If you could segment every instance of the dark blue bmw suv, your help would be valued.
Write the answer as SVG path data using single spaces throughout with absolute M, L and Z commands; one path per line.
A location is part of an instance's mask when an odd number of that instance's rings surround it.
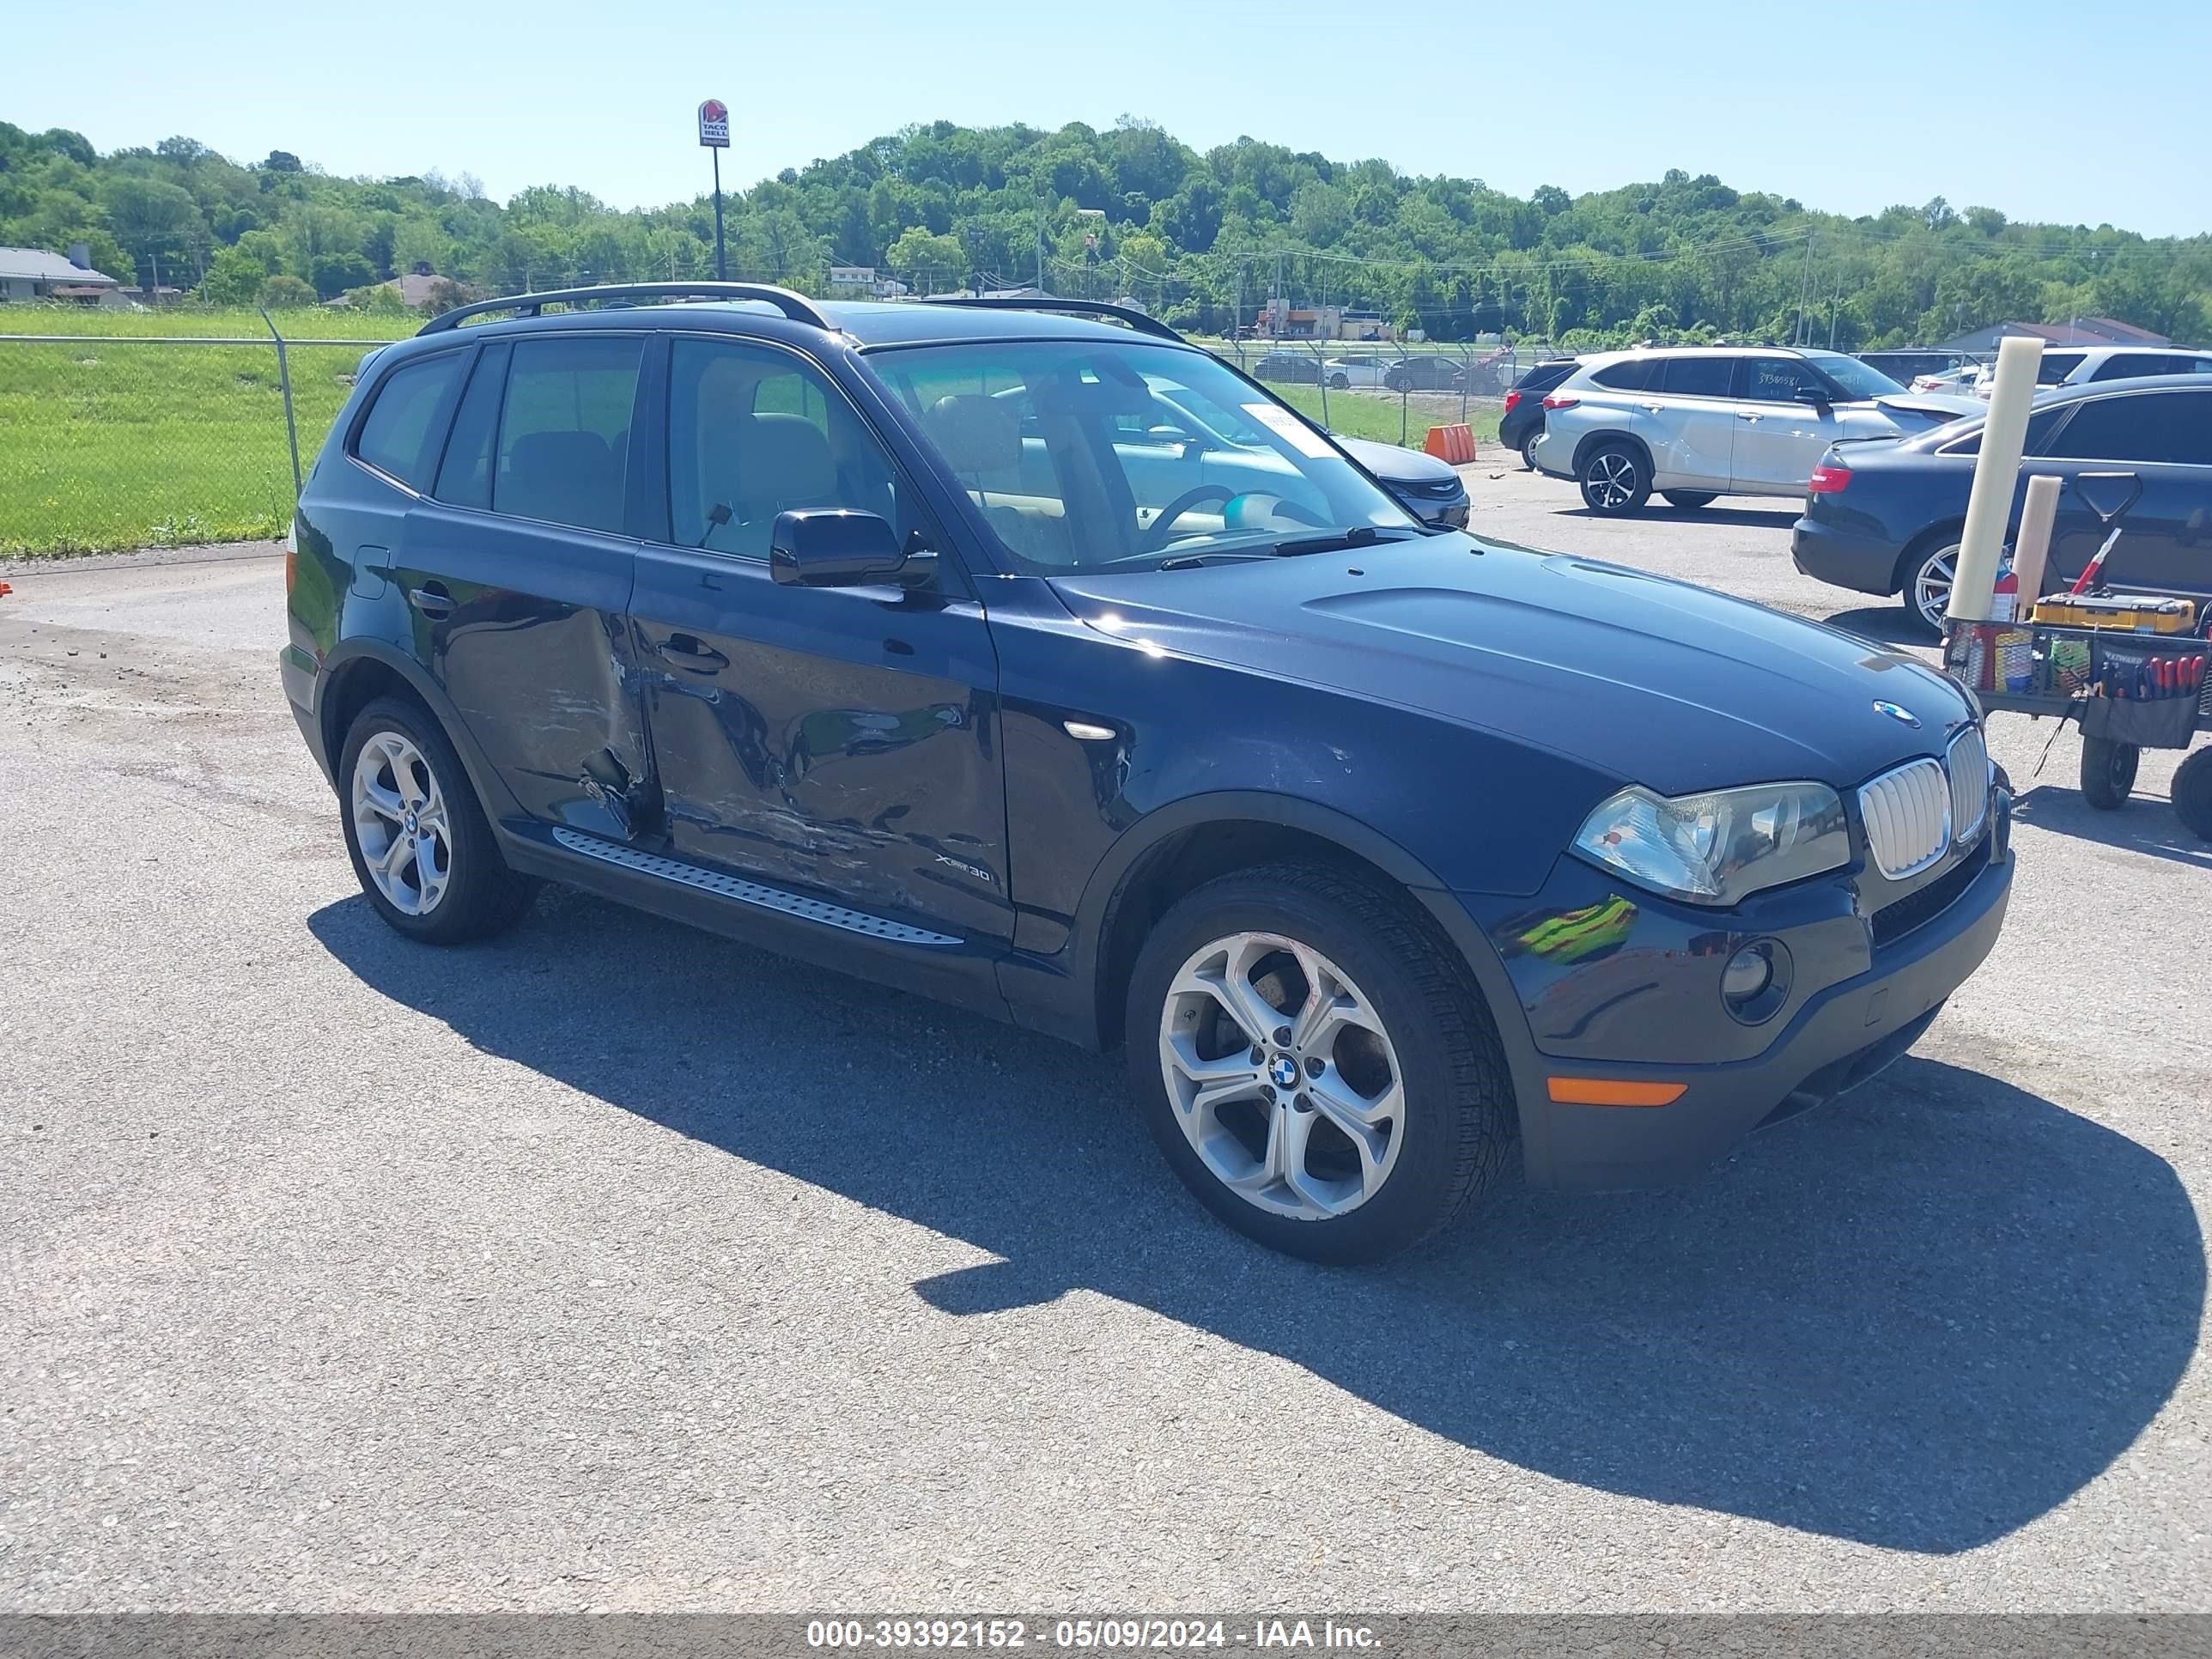
M 738 284 L 584 290 L 509 299 L 449 314 L 369 361 L 301 495 L 282 677 L 308 745 L 337 787 L 344 838 L 368 902 L 394 929 L 428 944 L 456 945 L 516 922 L 546 878 L 1089 1045 L 1124 1045 L 1141 1109 L 1176 1172 L 1222 1219 L 1276 1248 L 1328 1261 L 1378 1258 L 1440 1228 L 1498 1173 L 1516 1139 L 1533 1183 L 1577 1189 L 1654 1187 L 1683 1179 L 1753 1128 L 1834 1095 L 1903 1053 L 1992 946 L 2009 896 L 2008 811 L 1967 694 L 1914 659 L 1689 586 L 1420 526 L 1329 438 L 1233 369 L 1141 315 L 1087 304 L 837 304 Z M 1212 441 L 1164 442 L 1197 420 Z

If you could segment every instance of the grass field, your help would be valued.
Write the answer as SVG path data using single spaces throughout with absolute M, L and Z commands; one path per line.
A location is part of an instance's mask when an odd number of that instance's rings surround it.
M 0 335 L 70 335 L 60 343 L 0 339 L 0 556 L 43 556 L 281 536 L 292 512 L 292 476 L 273 344 L 170 344 L 147 337 L 265 341 L 262 319 L 251 310 L 122 313 L 64 307 L 0 306 Z M 313 310 L 274 313 L 287 337 L 361 343 L 288 347 L 302 465 L 312 464 L 342 403 L 366 345 L 413 332 L 414 318 Z M 1331 392 L 1328 423 L 1343 434 L 1400 442 L 1401 412 L 1397 398 Z M 1405 442 L 1419 448 L 1430 423 L 1458 418 L 1456 397 L 1414 393 L 1405 415 Z M 1277 386 L 1275 392 L 1318 421 L 1322 414 L 1318 386 Z M 1494 439 L 1498 406 L 1474 403 L 1468 412 L 1479 442 Z
M 0 309 L 0 333 L 128 336 L 52 344 L 0 340 L 0 556 L 46 555 L 280 536 L 291 514 L 293 484 L 274 345 L 137 343 L 149 336 L 266 337 L 258 316 L 250 311 L 131 313 L 11 305 Z M 279 314 L 286 331 L 363 343 L 288 348 L 303 465 L 311 462 L 346 395 L 366 344 L 411 331 L 413 319 L 298 312 Z

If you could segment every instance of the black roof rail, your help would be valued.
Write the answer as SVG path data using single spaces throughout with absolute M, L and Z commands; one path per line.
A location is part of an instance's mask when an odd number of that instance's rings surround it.
M 757 283 L 702 281 L 616 284 L 524 294 L 465 305 L 431 319 L 417 332 L 419 337 L 453 329 L 466 318 L 495 311 L 511 310 L 524 317 L 536 317 L 547 304 L 645 299 L 706 299 L 756 301 L 775 306 L 788 319 L 830 331 L 835 326 L 807 297 L 778 286 Z
M 1048 295 L 971 296 L 944 295 L 924 296 L 922 302 L 981 308 L 1033 311 L 1104 317 L 1121 321 L 1137 331 L 1182 343 L 1188 343 L 1176 330 L 1141 311 L 1107 302 Z

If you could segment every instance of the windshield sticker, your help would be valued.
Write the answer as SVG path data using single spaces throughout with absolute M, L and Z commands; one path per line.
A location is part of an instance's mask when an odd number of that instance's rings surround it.
M 1284 408 L 1264 403 L 1252 403 L 1241 406 L 1243 411 L 1292 446 L 1300 453 L 1310 458 L 1326 459 L 1336 453 L 1324 438 Z

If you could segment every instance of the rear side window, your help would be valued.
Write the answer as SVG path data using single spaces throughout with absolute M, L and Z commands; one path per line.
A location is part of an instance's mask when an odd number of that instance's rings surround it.
M 2085 360 L 2085 354 L 2079 352 L 2052 354 L 2046 351 L 2039 362 L 2038 383 L 2041 385 L 2056 385 L 2063 382 Z
M 2157 355 L 2122 355 L 2109 359 L 2089 378 L 2098 382 L 2191 372 L 2191 360 L 2185 356 Z
M 2212 393 L 2175 392 L 2098 398 L 2080 404 L 2046 453 L 2055 458 L 2147 464 L 2212 462 Z
M 642 346 L 641 338 L 584 337 L 523 340 L 514 346 L 499 428 L 492 504 L 495 512 L 606 532 L 618 532 L 623 525 L 629 438 Z
M 459 506 L 488 509 L 490 506 L 494 446 L 505 382 L 509 347 L 495 342 L 483 348 L 458 410 L 434 493 L 438 500 Z
M 447 352 L 398 368 L 384 380 L 358 432 L 354 450 L 356 458 L 416 490 L 425 490 L 436 467 L 468 352 Z
M 2044 410 L 2032 416 L 2028 423 L 2023 447 L 2024 455 L 2044 456 L 2051 434 L 2066 411 L 2062 408 Z M 1939 453 L 1947 455 L 1978 455 L 1983 434 L 1978 429 L 1966 436 L 1944 446 Z
M 1729 357 L 1683 356 L 1665 360 L 1666 366 L 1662 389 L 1668 394 L 1723 398 L 1729 395 L 1735 360 Z
M 1594 383 L 1615 390 L 1634 391 L 1645 389 L 1650 383 L 1653 372 L 1663 360 L 1632 359 L 1609 365 L 1593 372 L 1591 378 Z

